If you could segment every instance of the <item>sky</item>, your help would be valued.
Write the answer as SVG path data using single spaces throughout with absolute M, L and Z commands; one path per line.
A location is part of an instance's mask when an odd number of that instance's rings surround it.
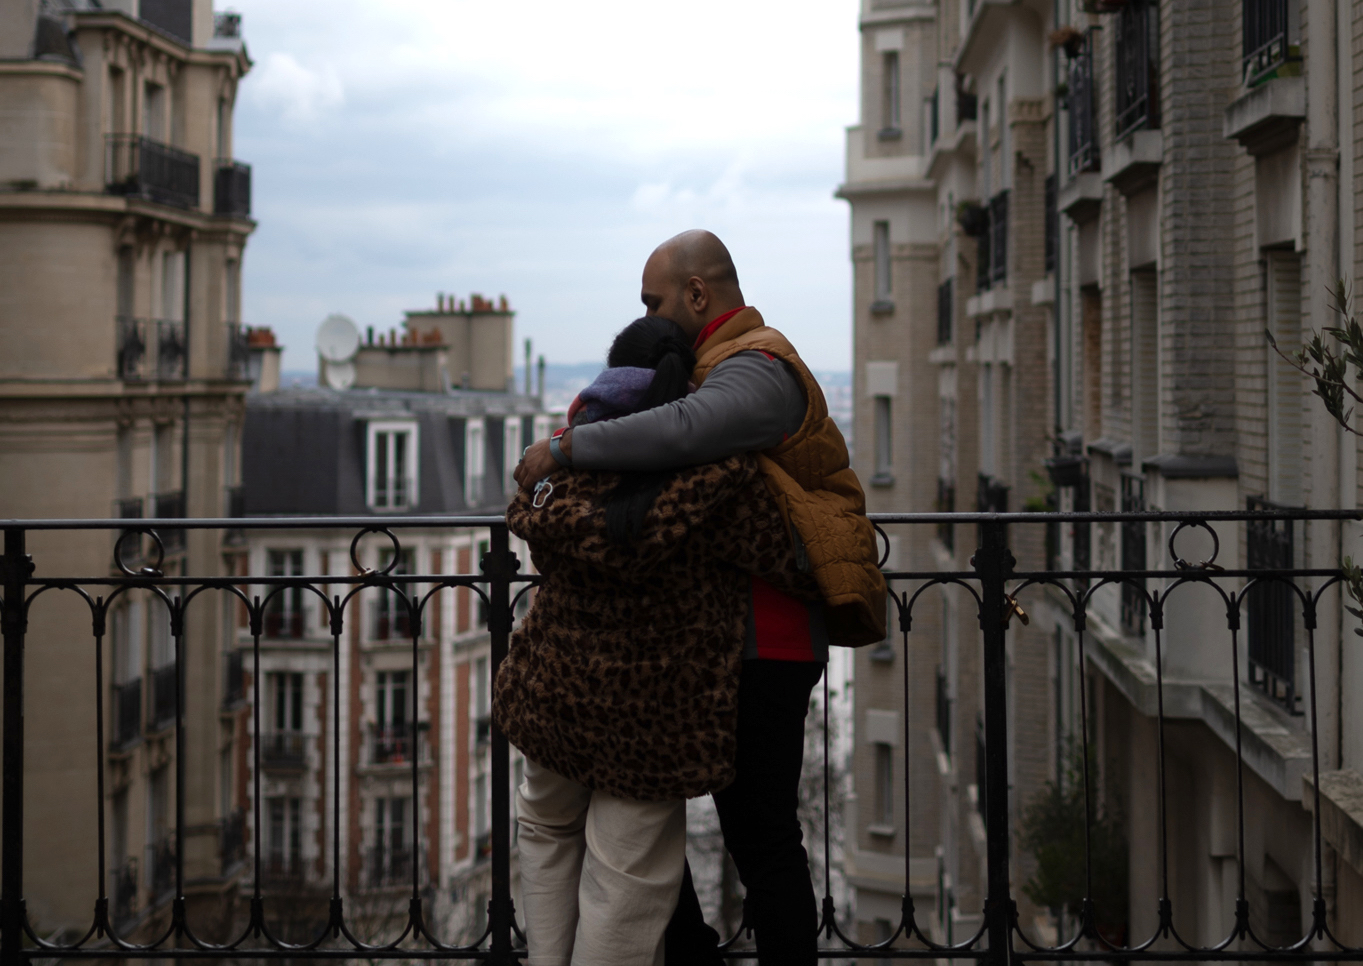
M 848 205 L 832 196 L 844 173 L 844 128 L 857 122 L 858 0 L 578 0 L 235 0 L 218 8 L 238 11 L 253 69 L 241 82 L 235 115 L 234 155 L 252 166 L 253 215 L 259 223 L 244 255 L 244 321 L 273 328 L 286 347 L 284 369 L 315 369 L 314 332 L 332 311 L 382 331 L 401 324 L 403 309 L 434 308 L 437 292 L 507 297 L 517 314 L 518 362 L 526 336 L 551 363 L 602 360 L 612 335 L 643 311 L 637 298 L 643 261 L 660 241 L 690 227 L 709 228 L 726 241 L 735 258 L 746 299 L 792 339 L 813 368 L 845 368 L 852 348 Z

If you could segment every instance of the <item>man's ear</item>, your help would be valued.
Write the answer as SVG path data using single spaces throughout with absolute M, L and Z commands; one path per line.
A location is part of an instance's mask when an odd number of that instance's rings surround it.
M 686 296 L 689 307 L 698 315 L 704 315 L 709 303 L 709 294 L 708 287 L 703 279 L 697 276 L 691 276 L 686 283 Z

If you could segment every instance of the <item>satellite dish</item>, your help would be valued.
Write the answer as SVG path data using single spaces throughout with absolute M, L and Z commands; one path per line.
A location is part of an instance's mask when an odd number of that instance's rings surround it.
M 348 361 L 338 362 L 327 361 L 325 365 L 325 380 L 328 386 L 334 390 L 343 391 L 350 388 L 354 383 L 356 376 L 356 372 L 354 364 Z
M 354 322 L 349 318 L 340 314 L 331 314 L 324 320 L 317 331 L 315 342 L 316 350 L 321 358 L 330 363 L 343 363 L 349 361 L 355 354 L 360 344 L 360 333 Z

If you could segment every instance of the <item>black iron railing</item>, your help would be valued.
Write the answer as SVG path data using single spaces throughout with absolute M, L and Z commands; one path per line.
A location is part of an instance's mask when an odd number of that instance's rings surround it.
M 125 381 L 179 381 L 185 379 L 187 359 L 184 322 L 134 318 L 119 315 L 116 319 L 116 366 L 119 378 Z
M 214 214 L 238 217 L 249 217 L 251 212 L 251 166 L 231 159 L 218 159 L 215 163 L 214 196 Z
M 1118 13 L 1115 50 L 1116 66 L 1116 137 L 1120 139 L 1135 130 L 1160 127 L 1158 4 L 1149 0 L 1129 0 Z
M 1070 59 L 1068 75 L 1068 169 L 1071 177 L 1083 172 L 1100 170 L 1099 142 L 1096 121 L 1097 101 L 1095 87 L 1094 54 L 1094 30 L 1085 33 L 1075 55 Z
M 826 959 L 955 959 L 1004 966 L 1012 962 L 1277 962 L 1358 961 L 1363 950 L 1346 948 L 1330 932 L 1323 842 L 1315 629 L 1318 609 L 1344 576 L 1336 569 L 1239 569 L 1235 560 L 1186 561 L 1177 556 L 1184 531 L 1246 535 L 1245 527 L 1278 521 L 1358 519 L 1361 511 L 881 514 L 873 517 L 886 559 L 889 530 L 950 524 L 975 529 L 977 545 L 969 571 L 886 571 L 902 654 L 910 654 L 910 633 L 939 633 L 914 625 L 915 605 L 939 585 L 956 589 L 978 619 L 978 714 L 973 760 L 960 763 L 963 775 L 974 773 L 978 806 L 986 829 L 984 886 L 970 901 L 982 925 L 945 946 L 926 930 L 931 918 L 906 897 L 885 941 L 871 947 L 846 934 L 830 878 L 824 877 L 821 941 Z M 264 893 L 272 846 L 251 833 L 241 917 L 221 942 L 209 942 L 186 899 L 186 887 L 221 873 L 214 849 L 185 845 L 216 829 L 213 822 L 187 820 L 189 772 L 203 765 L 187 748 L 187 721 L 207 718 L 216 737 L 221 726 L 217 709 L 198 709 L 202 689 L 171 673 L 174 733 L 159 745 L 174 789 L 162 786 L 155 827 L 167 829 L 146 848 L 146 880 L 153 905 L 169 900 L 170 916 L 135 945 L 122 930 L 132 901 L 120 883 L 122 856 L 94 855 L 88 884 L 75 875 L 62 888 L 92 891 L 89 931 L 56 932 L 33 920 L 43 904 L 26 900 L 24 865 L 59 861 L 25 825 L 25 810 L 34 806 L 25 738 L 26 665 L 43 659 L 48 611 L 34 611 L 35 603 L 57 599 L 90 614 L 92 700 L 70 691 L 67 712 L 88 717 L 96 750 L 89 801 L 52 803 L 44 820 L 82 808 L 105 843 L 108 777 L 126 774 L 126 757 L 105 755 L 106 627 L 111 600 L 134 593 L 160 596 L 170 612 L 176 669 L 198 640 L 185 638 L 186 610 L 232 604 L 247 614 L 251 680 L 259 681 L 267 595 L 293 586 L 317 589 L 333 640 L 324 681 L 327 756 L 342 762 L 342 635 L 349 635 L 360 596 L 387 595 L 408 615 L 409 694 L 416 695 L 429 668 L 419 631 L 435 595 L 460 588 L 487 603 L 493 679 L 507 652 L 517 596 L 541 579 L 522 570 L 500 517 L 416 517 L 390 522 L 361 517 L 140 521 L 154 550 L 138 569 L 116 555 L 114 573 L 58 574 L 31 547 L 50 546 L 53 531 L 121 531 L 127 520 L 0 521 L 0 629 L 3 633 L 3 809 L 0 813 L 0 966 L 20 966 L 59 959 L 138 960 L 471 960 L 504 966 L 522 959 L 511 896 L 511 754 L 504 734 L 490 727 L 487 825 L 475 823 L 474 852 L 490 861 L 486 928 L 470 942 L 454 945 L 427 916 L 432 900 L 422 870 L 430 822 L 398 817 L 373 851 L 346 848 L 335 824 L 318 836 L 330 895 L 310 942 L 290 946 L 273 931 L 283 893 Z M 1100 930 L 1100 913 L 1086 897 L 1057 947 L 1016 917 L 1011 744 L 1028 736 L 1011 725 L 1010 636 L 1021 634 L 1021 612 L 1053 607 L 1074 632 L 1076 680 L 1090 681 L 1095 612 L 1115 605 L 1117 584 L 1140 581 L 1151 664 L 1144 686 L 1152 689 L 1150 778 L 1129 791 L 1151 830 L 1139 847 L 1158 857 L 1158 872 L 1131 899 L 1132 908 L 1158 909 L 1158 924 L 1149 935 L 1120 936 Z M 1260 787 L 1250 787 L 1252 763 L 1240 737 L 1251 724 L 1241 709 L 1262 698 L 1240 665 L 1240 639 L 1251 590 L 1269 581 L 1290 581 L 1302 612 L 1304 715 L 1286 721 L 1307 748 L 1311 831 L 1286 857 L 1310 896 L 1299 940 L 1269 949 L 1261 940 L 1275 911 L 1247 884 L 1246 821 L 1282 821 Z M 1184 856 L 1171 818 L 1166 742 L 1176 734 L 1166 713 L 1165 621 L 1180 615 L 1188 584 L 1212 589 L 1217 603 L 1195 619 L 1219 621 L 1225 639 L 1214 642 L 1221 661 L 1235 808 L 1229 809 L 1227 893 L 1221 900 L 1170 890 Z M 309 531 L 347 529 L 391 541 L 400 560 L 402 528 L 483 530 L 490 540 L 478 574 L 403 574 L 363 568 L 353 550 L 349 571 L 311 576 L 165 574 L 156 545 L 166 523 L 193 530 Z M 1153 569 L 1144 557 L 1129 570 L 1021 570 L 1008 545 L 1008 532 L 1058 522 L 1101 529 L 1130 525 L 1167 535 L 1168 563 Z M 250 829 L 263 830 L 265 730 L 258 701 L 249 707 L 249 776 Z M 416 755 L 385 779 L 394 816 L 419 816 L 425 781 Z M 365 910 L 370 887 L 400 893 L 390 932 L 365 945 L 350 924 Z M 1222 940 L 1204 948 L 1175 927 L 1187 906 L 1209 902 L 1232 927 Z M 905 815 L 913 799 L 918 719 L 905 714 L 899 748 Z M 1076 689 L 1076 761 L 1098 760 L 1087 684 Z M 326 805 L 307 813 L 325 818 L 343 814 L 339 768 L 318 770 Z M 1076 853 L 1084 897 L 1107 872 L 1086 845 Z M 1086 779 L 1079 822 L 1088 832 L 1098 813 Z M 958 733 L 955 702 L 943 701 L 937 711 L 948 734 Z M 729 959 L 752 959 L 740 931 L 724 948 Z M 407 733 L 418 734 L 417 700 L 405 702 Z M 905 707 L 917 668 L 902 660 Z M 823 752 L 827 761 L 829 700 L 825 679 Z M 219 834 L 224 854 L 238 832 L 225 826 Z M 839 790 L 823 786 L 823 815 Z M 836 864 L 826 835 L 822 868 Z M 246 596 L 242 583 L 265 588 L 263 597 Z M 903 872 L 908 883 L 913 856 L 905 850 Z M 54 750 L 78 761 L 80 748 Z M 70 668 L 70 681 L 79 682 L 86 669 Z
M 1289 0 L 1242 0 L 1242 79 L 1245 87 L 1252 87 L 1279 74 L 1282 69 L 1301 60 L 1300 48 L 1291 35 Z
M 376 727 L 373 732 L 371 748 L 371 764 L 404 764 L 412 761 L 412 732 L 405 724 Z
M 954 278 L 949 278 L 939 285 L 937 295 L 937 345 L 943 345 L 951 344 L 953 338 L 954 304 Z
M 227 322 L 227 378 L 243 381 L 250 379 L 250 359 L 249 330 L 238 321 Z
M 1122 583 L 1121 624 L 1126 631 L 1135 634 L 1144 633 L 1147 610 L 1147 598 L 1144 578 L 1132 578 Z M 1147 525 L 1137 519 L 1124 521 L 1121 525 L 1121 568 L 1127 571 L 1144 571 L 1147 563 Z M 1128 513 L 1138 513 L 1146 509 L 1143 477 L 1124 474 L 1121 483 L 1121 511 Z
M 306 762 L 306 746 L 307 736 L 300 732 L 284 731 L 282 732 L 268 732 L 261 736 L 261 762 L 267 768 L 292 770 L 302 768 Z
M 122 134 L 106 135 L 106 162 L 105 175 L 106 189 L 109 193 L 126 195 L 185 209 L 198 209 L 200 194 L 200 157 L 143 136 Z

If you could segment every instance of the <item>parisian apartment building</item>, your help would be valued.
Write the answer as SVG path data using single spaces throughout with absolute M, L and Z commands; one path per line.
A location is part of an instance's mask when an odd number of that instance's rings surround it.
M 241 263 L 251 232 L 251 168 L 233 156 L 233 117 L 239 83 L 251 67 L 237 14 L 215 13 L 210 0 L 24 0 L 0 6 L 0 390 L 0 518 L 222 517 L 230 512 L 249 386 L 241 314 Z M 26 654 L 26 844 L 51 860 L 26 866 L 29 919 L 42 935 L 84 934 L 99 890 L 98 809 L 105 818 L 105 891 L 120 923 L 148 922 L 171 883 L 170 829 L 175 815 L 175 658 L 166 605 L 139 591 L 111 600 L 99 649 L 91 606 L 71 592 L 51 592 L 33 601 Z M 233 752 L 220 718 L 225 670 L 222 614 L 207 601 L 185 611 L 185 861 L 188 907 L 201 923 L 217 923 L 236 882 L 220 858 L 234 837 L 225 767 Z M 168 574 L 226 575 L 219 534 L 177 530 L 156 545 L 149 539 L 124 541 L 120 556 L 127 567 L 155 566 Z M 115 575 L 115 531 L 34 533 L 26 548 L 45 574 Z M 95 795 L 100 767 L 105 778 L 103 802 Z
M 1358 442 L 1326 414 L 1304 378 L 1271 349 L 1265 331 L 1289 351 L 1339 319 L 1330 292 L 1363 277 L 1360 196 L 1363 8 L 1352 0 L 864 0 L 861 11 L 861 120 L 848 131 L 845 179 L 837 194 L 850 202 L 854 308 L 855 466 L 873 511 L 1356 508 L 1360 486 Z M 1236 841 L 1236 767 L 1231 654 L 1224 603 L 1194 587 L 1154 621 L 1138 593 L 1110 585 L 1095 592 L 1081 638 L 1068 599 L 1035 589 L 1020 599 L 1031 621 L 1008 632 L 1012 826 L 1047 782 L 1064 780 L 1086 709 L 1102 813 L 1122 817 L 1128 907 L 1098 910 L 1109 936 L 1141 938 L 1154 932 L 1162 880 L 1168 880 L 1178 932 L 1190 943 L 1213 943 L 1231 931 L 1240 874 L 1264 942 L 1295 942 L 1311 920 L 1312 883 L 1308 636 L 1299 607 L 1270 590 L 1253 592 L 1238 640 L 1247 826 L 1242 854 Z M 938 940 L 962 942 L 978 929 L 984 882 L 979 624 L 969 596 L 941 586 L 916 602 L 911 631 L 857 655 L 853 813 L 845 862 L 862 940 L 889 938 L 907 891 Z M 1345 943 L 1362 939 L 1363 717 L 1355 621 L 1327 591 L 1314 632 L 1326 894 L 1331 927 Z M 1018 568 L 1170 569 L 1167 527 L 1132 524 L 1009 529 Z M 1216 524 L 1221 567 L 1334 567 L 1360 545 L 1355 523 Z M 973 527 L 899 528 L 888 565 L 905 570 L 969 571 Z M 1156 640 L 1163 661 L 1169 867 L 1161 868 L 1157 802 Z M 1066 939 L 1076 923 L 1020 898 L 1020 925 L 1038 940 Z M 1194 562 L 1212 554 L 1210 538 L 1184 534 L 1178 553 Z M 1012 862 L 1019 885 L 1036 866 L 1014 834 Z M 914 795 L 905 811 L 904 768 Z
M 491 820 L 491 656 L 486 603 L 470 587 L 440 589 L 431 582 L 396 582 L 393 591 L 367 587 L 344 604 L 339 635 L 323 599 L 305 588 L 287 588 L 266 602 L 260 626 L 252 628 L 246 606 L 237 605 L 228 632 L 232 719 L 231 808 L 242 817 L 246 840 L 261 843 L 263 891 L 279 903 L 299 939 L 313 935 L 326 923 L 334 874 L 356 906 L 357 921 L 376 936 L 405 917 L 414 880 L 430 899 L 426 920 L 445 942 L 470 942 L 481 936 L 490 889 Z M 512 384 L 513 313 L 504 299 L 440 297 L 432 310 L 407 312 L 402 330 L 363 333 L 343 316 L 331 316 L 318 331 L 318 387 L 281 388 L 268 380 L 247 398 L 242 447 L 242 499 L 246 516 L 373 516 L 373 527 L 390 529 L 356 541 L 356 528 L 255 530 L 226 552 L 237 574 L 358 576 L 365 570 L 402 575 L 476 574 L 490 545 L 489 532 L 475 527 L 401 528 L 402 516 L 500 516 L 517 487 L 511 475 L 523 448 L 562 423 L 539 405 L 542 392 Z M 323 582 L 316 587 L 334 603 L 354 587 Z M 425 602 L 418 621 L 397 593 Z M 514 749 L 510 780 L 519 785 L 524 765 Z M 511 548 L 528 570 L 529 551 L 513 536 Z M 248 598 L 265 598 L 270 588 L 242 584 Z M 529 610 L 529 594 L 517 599 L 517 616 Z M 333 864 L 333 837 L 341 842 L 339 867 Z M 413 853 L 414 823 L 419 825 L 420 853 Z M 259 782 L 259 827 L 253 807 Z M 267 348 L 260 369 L 271 373 Z

